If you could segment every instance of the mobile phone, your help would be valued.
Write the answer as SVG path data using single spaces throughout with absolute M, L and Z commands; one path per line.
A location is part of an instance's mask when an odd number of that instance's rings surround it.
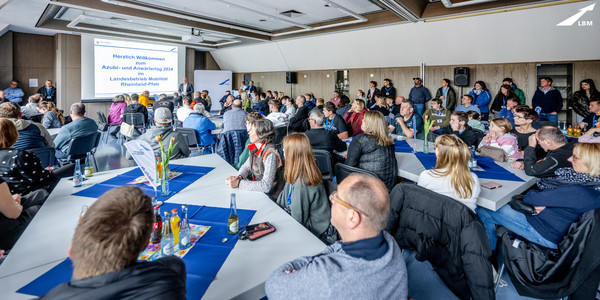
M 268 229 L 269 227 L 273 227 L 267 222 L 262 222 L 264 223 L 252 224 L 245 227 L 245 231 L 248 233 L 251 233 L 255 231 L 264 230 Z
M 246 226 L 244 232 L 237 237 L 242 240 L 247 239 L 252 240 L 252 241 L 269 234 L 275 231 L 276 230 L 274 226 L 273 226 L 268 222 L 262 222 L 264 223 L 254 224 Z
M 492 190 L 493 189 L 501 188 L 502 186 L 502 185 L 496 182 L 489 182 L 481 184 L 482 187 L 488 189 Z

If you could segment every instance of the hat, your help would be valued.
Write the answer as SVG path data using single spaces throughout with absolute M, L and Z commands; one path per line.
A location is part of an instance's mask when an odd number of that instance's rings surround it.
M 154 112 L 154 121 L 158 123 L 170 123 L 172 120 L 172 114 L 171 112 L 168 108 L 164 107 L 158 107 Z
M 416 78 L 413 78 L 413 80 L 420 80 L 418 81 L 422 82 L 422 79 L 418 77 L 414 77 Z

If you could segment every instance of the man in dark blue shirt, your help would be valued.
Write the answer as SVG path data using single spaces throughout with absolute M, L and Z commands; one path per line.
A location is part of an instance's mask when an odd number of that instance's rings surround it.
M 413 79 L 415 85 L 411 90 L 409 94 L 409 99 L 414 102 L 414 108 L 417 113 L 422 116 L 425 110 L 425 102 L 430 100 L 431 96 L 429 92 L 422 84 L 422 79 L 417 77 Z

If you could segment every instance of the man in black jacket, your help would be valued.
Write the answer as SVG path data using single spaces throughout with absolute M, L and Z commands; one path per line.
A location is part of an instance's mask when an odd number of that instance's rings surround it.
M 511 164 L 515 169 L 523 169 L 527 175 L 537 177 L 552 177 L 556 175 L 554 173 L 558 168 L 569 167 L 573 166 L 567 159 L 573 155 L 573 150 L 575 142 L 568 142 L 562 133 L 557 127 L 550 126 L 546 126 L 539 129 L 536 133 L 529 136 L 529 140 L 528 147 L 524 148 L 524 161 L 516 161 Z M 542 159 L 537 158 L 535 147 L 538 143 L 547 153 L 546 157 Z
M 170 256 L 151 262 L 137 263 L 139 252 L 147 247 L 155 220 L 150 198 L 139 187 L 123 186 L 108 191 L 95 202 L 88 210 L 77 226 L 69 252 L 69 256 L 73 263 L 73 275 L 71 281 L 58 286 L 42 297 L 42 299 L 186 299 L 186 272 L 184 263 L 177 256 Z
M 477 147 L 483 138 L 483 132 L 474 129 L 467 125 L 468 119 L 467 113 L 460 111 L 456 111 L 452 113 L 450 121 L 450 126 L 445 127 L 442 132 L 444 134 L 454 134 L 463 140 L 468 147 L 473 146 Z
M 296 98 L 295 102 L 298 107 L 296 113 L 290 119 L 289 126 L 290 130 L 298 132 L 304 132 L 308 129 L 306 122 L 308 118 L 309 109 L 305 105 L 306 99 L 304 95 L 300 95 Z
M 339 139 L 338 135 L 334 131 L 330 130 L 326 130 L 323 126 L 325 118 L 323 112 L 316 110 L 311 110 L 308 121 L 310 126 L 310 130 L 306 131 L 305 133 L 309 139 L 313 149 L 324 150 L 328 151 L 333 155 L 333 150 L 340 152 L 346 151 L 347 147 L 346 143 Z

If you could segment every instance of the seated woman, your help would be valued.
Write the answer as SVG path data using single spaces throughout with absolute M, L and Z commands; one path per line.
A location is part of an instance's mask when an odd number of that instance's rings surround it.
M 61 126 L 65 124 L 65 118 L 60 111 L 53 102 L 46 101 L 42 101 L 38 103 L 37 108 L 38 112 L 44 115 L 42 119 L 42 124 L 46 129 L 57 128 L 63 127 Z
M 273 99 L 268 101 L 269 109 L 270 113 L 268 114 L 266 118 L 272 122 L 276 128 L 281 127 L 288 126 L 290 116 L 286 113 L 280 112 L 282 106 L 281 101 Z
M 381 112 L 384 116 L 388 116 L 390 112 L 390 108 L 384 97 L 380 97 L 375 97 L 375 104 L 371 110 L 376 110 Z
M 182 126 L 185 128 L 191 128 L 196 130 L 199 143 L 200 146 L 206 146 L 216 144 L 210 131 L 216 129 L 216 125 L 208 118 L 204 115 L 205 111 L 204 104 L 199 103 L 194 106 L 193 111 L 185 120 Z
M 250 150 L 249 151 L 248 146 L 252 143 L 249 137 L 245 143 L 243 152 L 240 155 L 238 159 L 238 164 L 234 165 L 234 169 L 235 167 L 238 171 L 246 161 L 248 159 Z M 252 113 L 248 113 L 245 117 L 245 122 L 246 129 L 249 133 L 249 131 L 251 127 L 257 120 L 265 118 L 263 115 L 257 112 L 250 112 Z
M 27 194 L 38 189 L 44 189 L 51 192 L 57 184 L 59 179 L 52 174 L 53 169 L 49 167 L 44 169 L 36 155 L 27 151 L 14 149 L 13 146 L 18 138 L 18 132 L 16 127 L 13 122 L 7 119 L 0 119 L 0 176 L 8 185 L 11 194 Z
M 123 121 L 122 116 L 127 106 L 126 98 L 125 95 L 118 95 L 113 98 L 111 106 L 109 109 L 108 124 L 111 125 L 119 125 L 119 126 L 115 126 L 112 132 L 110 132 L 111 137 L 117 139 L 117 134 L 120 130 L 120 125 Z M 126 97 L 130 99 L 129 95 Z
M 479 149 L 484 146 L 489 146 L 497 148 L 504 150 L 507 154 L 509 158 L 519 159 L 523 159 L 523 154 L 518 151 L 518 143 L 516 137 L 511 134 L 512 126 L 508 120 L 503 118 L 495 118 L 490 122 L 489 131 L 490 131 L 483 139 L 479 145 Z
M 480 185 L 477 175 L 471 172 L 468 166 L 471 155 L 467 145 L 459 138 L 455 135 L 441 135 L 436 138 L 435 143 L 435 151 L 437 158 L 436 165 L 434 169 L 424 171 L 419 175 L 418 185 L 454 199 L 464 204 L 474 211 L 476 207 L 476 202 L 480 192 Z
M 573 156 L 568 159 L 574 167 L 565 167 L 556 169 L 554 177 L 540 178 L 537 181 L 537 185 L 540 190 L 552 189 L 567 185 L 576 184 L 588 186 L 600 191 L 600 161 L 592 161 L 599 158 L 600 158 L 600 144 L 596 143 L 577 143 L 573 151 Z M 575 165 L 575 160 L 582 160 L 590 171 L 586 172 L 578 171 Z
M 351 136 L 356 136 L 363 133 L 362 124 L 364 115 L 368 111 L 365 107 L 365 102 L 360 99 L 355 99 L 351 106 L 350 110 L 344 115 L 344 120 L 346 124 L 346 128 L 351 132 Z
M 368 111 L 364 113 L 364 119 L 361 125 L 362 130 L 364 133 L 360 134 L 353 138 L 351 143 L 348 148 L 347 156 L 345 164 L 367 170 L 376 174 L 380 180 L 384 182 L 389 191 L 395 184 L 398 170 L 395 153 L 394 143 L 388 134 L 386 121 L 383 115 L 377 111 Z M 355 102 L 362 100 L 355 100 Z
M 271 121 L 264 119 L 260 119 L 250 126 L 249 133 L 251 144 L 247 147 L 250 151 L 248 158 L 239 170 L 238 176 L 231 176 L 226 179 L 226 183 L 233 188 L 239 188 L 252 191 L 260 191 L 266 193 L 272 200 L 276 200 L 284 186 L 282 161 L 278 151 L 273 143 L 276 133 L 275 129 Z M 247 180 L 248 176 L 252 172 L 252 180 Z
M 288 115 L 288 119 L 295 115 L 297 108 L 297 107 L 293 100 L 291 99 L 287 96 L 283 96 L 281 100 L 283 107 L 284 105 L 284 109 L 282 112 Z
M 526 215 L 516 211 L 506 204 L 495 212 L 478 206 L 476 211 L 485 227 L 492 249 L 495 249 L 497 240 L 496 233 L 496 225 L 500 225 L 534 243 L 550 248 L 556 249 L 570 225 L 578 220 L 581 215 L 587 211 L 600 208 L 600 190 L 596 187 L 590 186 L 583 183 L 575 183 L 541 191 L 533 190 L 527 193 L 523 199 L 525 203 L 535 206 L 538 215 Z M 574 173 L 597 179 L 600 175 L 600 144 L 589 144 L 581 143 L 576 145 L 573 151 L 573 156 L 568 159 L 572 162 Z
M 516 135 L 519 151 L 523 152 L 522 151 L 528 146 L 529 136 L 535 133 L 536 129 L 531 125 L 536 122 L 538 118 L 538 115 L 536 111 L 528 106 L 524 105 L 517 105 L 513 110 L 515 126 L 511 131 L 512 134 Z
M 330 211 L 328 197 L 323 185 L 322 175 L 316 163 L 309 139 L 304 133 L 292 133 L 284 138 L 283 143 L 284 154 L 286 163 L 284 174 L 285 185 L 277 200 L 277 204 L 281 207 L 316 236 L 319 237 L 327 230 L 330 222 Z

